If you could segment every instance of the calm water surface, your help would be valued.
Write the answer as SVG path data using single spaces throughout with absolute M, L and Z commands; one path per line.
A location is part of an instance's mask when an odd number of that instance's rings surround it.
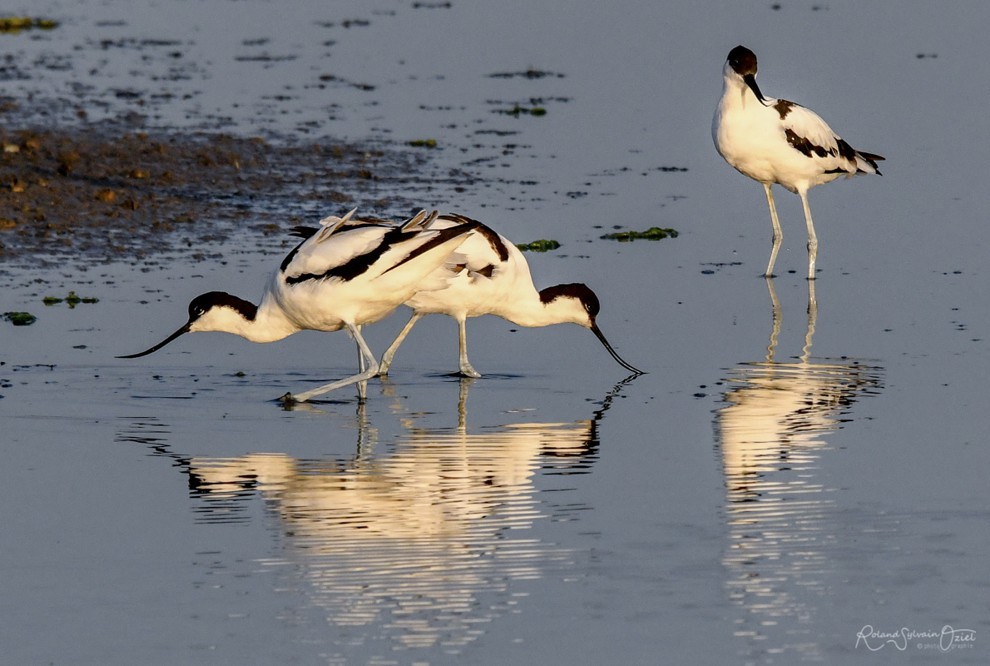
M 1 36 L 10 63 L 4 95 L 73 100 L 94 120 L 137 112 L 163 129 L 202 128 L 316 141 L 325 136 L 406 142 L 433 139 L 436 172 L 478 176 L 468 187 L 425 177 L 403 196 L 482 218 L 518 242 L 554 237 L 562 249 L 530 258 L 539 286 L 583 280 L 602 298 L 601 326 L 622 355 L 649 374 L 629 380 L 588 333 L 574 326 L 525 331 L 498 320 L 471 321 L 472 362 L 486 377 L 464 382 L 444 375 L 456 364 L 456 327 L 442 318 L 426 318 L 407 341 L 388 382 L 372 382 L 365 406 L 346 390 L 328 401 L 282 412 L 273 397 L 353 373 L 354 348 L 346 336 L 308 333 L 268 346 L 220 335 L 191 336 L 139 362 L 111 358 L 143 348 L 180 324 L 192 296 L 217 288 L 255 299 L 284 247 L 259 238 L 214 248 L 224 263 L 168 256 L 148 265 L 71 266 L 40 276 L 22 266 L 7 266 L 0 311 L 31 310 L 40 321 L 22 329 L 0 322 L 0 396 L 4 546 L 0 551 L 0 644 L 9 663 L 596 664 L 987 663 L 990 638 L 987 415 L 988 319 L 983 48 L 987 6 L 901 3 L 897 11 L 850 2 L 718 3 L 337 3 L 204 0 L 184 3 L 42 2 L 18 10 L 63 21 L 55 32 Z M 813 291 L 803 278 L 804 234 L 797 197 L 777 197 L 786 236 L 773 283 L 758 278 L 769 252 L 769 222 L 761 189 L 723 164 L 711 145 L 710 126 L 725 52 L 742 42 L 759 53 L 762 89 L 815 107 L 851 144 L 887 156 L 883 178 L 863 178 L 813 190 L 822 271 Z M 654 225 L 679 229 L 674 240 L 618 244 L 598 238 L 613 226 L 641 230 Z M 100 297 L 96 305 L 44 307 L 39 299 L 71 289 Z M 404 322 L 400 314 L 368 330 L 369 344 L 382 351 Z M 79 123 L 73 108 L 54 104 L 39 123 Z

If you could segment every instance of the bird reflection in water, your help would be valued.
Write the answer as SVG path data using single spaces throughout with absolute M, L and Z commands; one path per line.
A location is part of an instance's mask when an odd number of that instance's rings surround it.
M 386 453 L 375 453 L 376 431 L 367 423 L 361 424 L 357 454 L 349 459 L 299 459 L 280 453 L 258 453 L 235 458 L 192 458 L 188 466 L 192 491 L 206 506 L 215 501 L 224 516 L 232 500 L 242 502 L 256 491 L 277 518 L 284 545 L 281 555 L 265 563 L 282 572 L 284 586 L 299 588 L 335 630 L 330 640 L 353 646 L 356 642 L 388 654 L 402 648 L 440 648 L 453 653 L 485 632 L 485 624 L 512 610 L 522 595 L 517 581 L 540 578 L 546 570 L 568 568 L 572 553 L 543 540 L 531 530 L 535 521 L 548 517 L 555 522 L 573 519 L 574 505 L 555 505 L 537 496 L 534 475 L 587 473 L 598 456 L 597 423 L 626 382 L 616 385 L 590 419 L 564 423 L 516 423 L 472 433 L 467 427 L 466 402 L 472 379 L 461 379 L 457 427 L 427 430 L 409 422 Z
M 807 329 L 800 358 L 786 363 L 775 360 L 782 321 L 780 302 L 771 279 L 767 279 L 772 306 L 772 330 L 765 360 L 741 364 L 731 370 L 725 380 L 724 406 L 717 413 L 715 425 L 726 485 L 726 515 L 729 543 L 723 562 L 727 570 L 726 586 L 731 602 L 744 611 L 736 620 L 735 635 L 747 642 L 743 652 L 750 657 L 765 657 L 820 658 L 815 621 L 830 569 L 829 556 L 839 537 L 832 490 L 817 479 L 821 454 L 828 449 L 825 436 L 851 422 L 850 411 L 858 398 L 881 390 L 880 369 L 849 359 L 813 362 L 810 353 L 818 315 L 815 281 L 809 281 Z

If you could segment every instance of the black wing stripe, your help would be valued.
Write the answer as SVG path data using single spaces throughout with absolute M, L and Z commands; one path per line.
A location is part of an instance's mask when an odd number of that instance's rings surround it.
M 343 264 L 332 267 L 321 273 L 305 273 L 295 276 L 286 276 L 286 283 L 291 285 L 311 280 L 320 280 L 332 278 L 338 278 L 346 282 L 351 280 L 366 272 L 377 260 L 395 244 L 414 234 L 403 232 L 401 228 L 396 227 L 388 230 L 383 236 L 379 244 L 371 250 L 363 254 L 353 257 Z M 282 271 L 288 263 L 284 261 Z M 353 230 L 349 226 L 346 231 Z
M 471 221 L 460 225 L 438 231 L 433 238 L 412 250 L 404 259 L 386 270 L 383 274 L 389 272 L 418 257 L 453 238 L 464 235 L 470 231 L 478 229 L 481 224 L 475 221 Z
M 445 214 L 443 218 L 452 220 L 463 224 L 472 223 L 478 225 L 476 231 L 486 239 L 494 252 L 498 255 L 500 261 L 505 263 L 509 258 L 509 251 L 500 235 L 491 228 L 476 220 L 460 214 L 453 213 L 451 214 Z

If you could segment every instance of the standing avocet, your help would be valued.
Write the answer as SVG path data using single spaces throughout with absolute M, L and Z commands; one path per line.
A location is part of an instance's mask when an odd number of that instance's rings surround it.
M 459 323 L 459 374 L 470 377 L 481 377 L 468 360 L 466 341 L 466 318 L 490 314 L 496 315 L 521 326 L 538 327 L 561 323 L 575 323 L 591 330 L 617 362 L 632 373 L 643 373 L 625 361 L 616 353 L 595 322 L 600 309 L 599 300 L 593 291 L 584 284 L 562 284 L 536 291 L 527 262 L 520 250 L 507 239 L 481 223 L 460 215 L 452 214 L 439 217 L 429 228 L 448 230 L 471 225 L 478 231 L 456 248 L 447 261 L 422 282 L 421 289 L 405 302 L 414 310 L 413 315 L 383 356 L 379 369 L 381 375 L 387 374 L 397 350 L 416 322 L 426 314 L 447 314 Z
M 225 292 L 208 292 L 197 297 L 189 304 L 189 321 L 163 341 L 143 352 L 118 358 L 135 358 L 152 353 L 187 332 L 216 331 L 228 332 L 258 343 L 277 341 L 301 330 L 335 331 L 346 328 L 358 344 L 360 373 L 298 394 L 284 396 L 282 400 L 300 402 L 335 389 L 366 380 L 378 374 L 378 363 L 360 333 L 360 326 L 382 319 L 414 294 L 426 277 L 440 266 L 457 246 L 479 226 L 471 221 L 440 229 L 425 229 L 426 213 L 422 212 L 401 226 L 375 221 L 353 220 L 353 210 L 342 218 L 334 216 L 323 219 L 321 229 L 303 233 L 306 238 L 287 255 L 272 275 L 259 306 Z
M 774 182 L 800 196 L 807 225 L 809 262 L 807 279 L 814 279 L 818 245 L 807 197 L 808 189 L 844 176 L 849 177 L 861 173 L 881 175 L 876 162 L 885 159 L 878 155 L 855 150 L 841 138 L 813 111 L 787 100 L 765 97 L 756 83 L 757 56 L 743 45 L 731 49 L 723 69 L 723 91 L 713 119 L 712 133 L 717 150 L 729 164 L 745 175 L 763 184 L 769 206 L 773 230 L 771 255 L 765 276 L 770 278 L 783 237 L 771 188 Z

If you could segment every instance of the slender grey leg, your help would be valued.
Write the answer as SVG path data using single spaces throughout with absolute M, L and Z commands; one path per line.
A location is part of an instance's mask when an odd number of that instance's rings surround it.
M 360 345 L 356 343 L 357 350 L 358 364 L 359 373 L 363 373 L 366 369 L 365 362 Z M 361 328 L 360 325 L 355 327 L 359 332 Z
M 770 183 L 764 183 L 764 186 L 770 212 L 773 229 L 772 236 L 772 248 L 769 262 L 764 277 L 770 278 L 773 277 L 773 270 L 775 263 L 782 241 L 783 236 Z
M 816 235 L 812 218 L 806 189 L 798 192 L 802 202 L 808 233 L 808 245 L 807 243 L 809 261 L 808 270 L 808 280 L 814 280 L 816 276 L 816 264 L 818 244 L 818 240 Z
M 404 327 L 383 355 L 379 368 L 379 374 L 383 376 L 387 375 L 394 358 L 395 353 L 415 324 L 423 315 L 414 312 Z
M 482 375 L 473 368 L 468 358 L 467 349 L 466 318 L 458 319 L 459 333 L 459 369 L 462 376 L 477 378 Z
M 304 402 L 314 397 L 345 386 L 365 381 L 373 377 L 378 373 L 379 367 L 377 360 L 371 352 L 361 334 L 358 326 L 348 323 L 347 327 L 357 343 L 364 360 L 367 364 L 367 369 L 348 378 L 334 382 L 297 394 L 292 395 L 291 399 L 296 402 Z M 359 397 L 363 400 L 363 390 L 359 386 Z

